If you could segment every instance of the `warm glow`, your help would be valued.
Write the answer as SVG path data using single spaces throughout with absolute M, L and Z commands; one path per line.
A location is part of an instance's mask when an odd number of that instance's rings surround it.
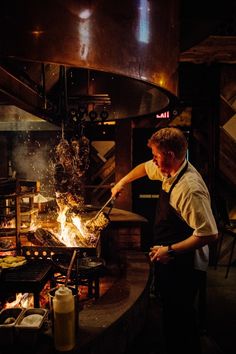
M 81 218 L 77 216 L 73 217 L 72 216 L 72 221 L 73 223 L 77 228 L 82 236 L 86 238 L 87 236 L 87 235 L 83 227 L 83 224 Z
M 85 223 L 80 215 L 74 214 L 69 214 L 69 206 L 60 204 L 60 209 L 57 220 L 60 224 L 60 229 L 55 236 L 64 244 L 69 247 L 96 247 L 96 242 L 101 233 L 97 232 L 92 233 L 86 228 Z
M 45 32 L 41 30 L 35 30 L 31 31 L 31 32 L 35 38 L 37 38 L 41 36 L 41 35 Z
M 74 246 L 78 246 L 77 241 L 76 243 L 77 230 L 79 235 L 79 230 L 75 229 L 73 231 L 73 227 L 72 223 L 67 222 L 67 217 L 66 215 L 69 209 L 69 207 L 65 205 L 62 207 L 61 205 L 60 210 L 57 220 L 60 224 L 60 229 L 57 235 L 58 239 L 67 246 L 73 247 Z

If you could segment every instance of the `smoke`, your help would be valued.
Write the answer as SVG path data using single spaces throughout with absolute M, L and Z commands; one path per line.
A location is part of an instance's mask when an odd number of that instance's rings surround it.
M 52 159 L 54 148 L 52 148 L 52 144 L 44 143 L 32 139 L 28 136 L 23 142 L 15 141 L 12 153 L 13 168 L 16 172 L 16 177 L 19 178 L 36 181 L 40 181 L 40 189 L 41 193 L 50 196 L 54 196 L 53 183 L 53 166 Z

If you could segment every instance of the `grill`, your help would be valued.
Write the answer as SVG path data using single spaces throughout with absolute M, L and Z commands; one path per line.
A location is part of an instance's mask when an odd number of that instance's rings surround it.
M 53 268 L 52 263 L 48 260 L 29 260 L 25 265 L 20 268 L 10 269 L 2 272 L 1 277 L 0 287 L 0 291 L 2 299 L 1 300 L 5 302 L 9 293 L 25 292 L 34 293 L 34 306 L 39 308 L 39 299 L 40 293 L 45 285 L 51 278 L 53 275 Z
M 78 247 L 56 246 L 46 246 L 48 247 L 40 246 L 22 246 L 21 251 L 22 249 L 22 255 L 23 255 L 28 259 L 33 259 L 31 260 L 37 259 L 44 260 L 51 259 L 52 255 L 56 253 L 66 253 L 70 255 L 72 255 L 73 251 L 76 250 L 77 256 L 77 258 L 82 258 L 92 256 L 96 256 L 97 254 L 97 248 L 95 247 L 84 247 L 86 248 L 80 247 L 82 248 Z
M 81 285 L 88 287 L 88 298 L 99 298 L 99 288 L 100 278 L 104 273 L 104 263 L 99 261 L 100 265 L 91 266 L 85 261 L 90 259 L 94 263 L 98 260 L 96 248 L 60 247 L 56 247 L 22 246 L 21 250 L 23 255 L 27 258 L 27 263 L 20 268 L 10 269 L 2 272 L 0 285 L 1 301 L 5 302 L 10 293 L 25 292 L 34 293 L 34 307 L 40 307 L 40 293 L 49 280 L 53 288 L 59 283 L 63 283 L 67 269 L 66 264 L 63 266 L 62 259 L 58 259 L 58 264 L 56 261 L 56 257 L 58 254 L 59 258 L 63 255 L 69 260 L 74 250 L 76 250 L 76 265 L 71 274 L 70 285 L 77 287 Z

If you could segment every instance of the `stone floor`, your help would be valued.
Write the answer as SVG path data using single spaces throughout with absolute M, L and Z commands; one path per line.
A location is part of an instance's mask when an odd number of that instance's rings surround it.
M 216 270 L 213 266 L 209 268 L 207 278 L 207 305 L 206 332 L 202 336 L 202 344 L 203 354 L 236 354 L 236 266 L 231 267 L 229 275 L 227 279 L 225 279 L 226 266 L 218 266 Z M 137 354 L 163 354 L 163 350 L 161 342 L 160 308 L 159 300 L 154 297 L 150 296 L 147 319 L 145 326 L 140 334 L 135 340 L 132 345 L 132 348 L 125 354 L 129 354 L 131 351 Z

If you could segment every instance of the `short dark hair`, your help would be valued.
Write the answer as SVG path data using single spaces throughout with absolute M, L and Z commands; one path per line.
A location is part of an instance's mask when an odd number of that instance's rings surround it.
M 148 141 L 148 147 L 155 145 L 161 152 L 166 153 L 169 151 L 172 151 L 177 159 L 181 159 L 185 157 L 187 152 L 188 144 L 187 140 L 184 134 L 180 129 L 171 127 L 166 127 L 168 128 L 163 128 L 154 133 Z

